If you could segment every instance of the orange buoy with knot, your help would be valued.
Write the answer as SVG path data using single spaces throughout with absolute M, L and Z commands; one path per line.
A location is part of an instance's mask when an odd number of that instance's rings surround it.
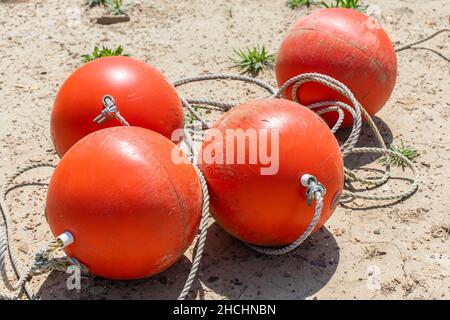
M 208 132 L 203 143 L 198 164 L 208 183 L 211 213 L 219 224 L 232 235 L 247 243 L 263 246 L 280 246 L 290 244 L 306 231 L 312 220 L 315 210 L 306 192 L 304 177 L 314 176 L 326 190 L 320 219 L 315 226 L 315 230 L 321 227 L 333 212 L 339 201 L 343 188 L 343 161 L 339 146 L 334 136 L 324 121 L 312 111 L 296 103 L 283 99 L 261 99 L 252 101 L 236 107 L 227 112 Z
M 339 8 L 332 8 L 319 10 L 299 20 L 291 27 L 282 43 L 277 56 L 276 67 L 276 75 L 279 87 L 283 85 L 288 79 L 303 73 L 320 73 L 333 77 L 346 85 L 369 114 L 373 115 L 381 109 L 390 97 L 396 82 L 397 72 L 397 62 L 394 48 L 388 36 L 376 20 L 356 10 Z M 349 103 L 345 98 L 335 91 L 319 83 L 306 83 L 301 85 L 295 97 L 301 104 L 306 105 L 316 102 L 332 100 L 338 100 Z M 323 116 L 331 127 L 337 120 L 337 113 L 328 113 Z M 354 120 L 346 110 L 343 126 L 350 127 Z M 285 98 L 292 99 L 293 84 L 285 92 Z
M 177 146 L 160 134 L 138 127 L 115 127 L 97 131 L 88 135 L 77 143 L 64 155 L 53 174 L 49 186 L 46 204 L 47 219 L 54 236 L 68 231 L 73 237 L 75 242 L 64 249 L 68 255 L 75 258 L 85 265 L 92 274 L 111 279 L 135 279 L 151 276 L 164 270 L 173 264 L 185 251 L 191 243 L 198 227 L 202 208 L 202 194 L 200 182 L 193 166 Z M 171 161 L 173 150 L 177 156 L 178 162 Z
M 157 69 L 143 62 L 127 57 L 120 56 L 102 58 L 89 62 L 78 69 L 64 82 L 57 95 L 51 115 L 51 134 L 56 151 L 60 157 L 73 145 L 79 140 L 91 132 L 104 128 L 121 125 L 120 120 L 111 117 L 97 123 L 92 120 L 104 111 L 103 97 L 107 95 L 113 96 L 119 108 L 119 112 L 134 126 L 150 129 L 170 138 L 173 131 L 183 127 L 184 119 L 182 107 L 179 97 L 175 89 Z

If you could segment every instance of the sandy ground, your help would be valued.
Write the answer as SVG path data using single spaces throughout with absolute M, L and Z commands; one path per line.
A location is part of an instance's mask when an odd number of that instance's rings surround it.
M 253 253 L 214 224 L 210 227 L 207 245 L 195 291 L 196 298 L 215 299 L 353 299 L 421 299 L 450 299 L 449 138 L 448 134 L 450 98 L 449 64 L 432 52 L 421 50 L 409 50 L 399 53 L 399 78 L 394 94 L 376 119 L 387 142 L 414 144 L 421 154 L 417 162 L 422 180 L 420 190 L 411 198 L 395 204 L 358 201 L 339 207 L 326 226 L 291 254 L 281 257 L 267 257 Z M 140 1 L 131 11 L 131 22 L 109 26 L 101 26 L 92 21 L 103 12 L 97 8 L 87 10 L 83 1 L 32 0 L 24 3 L 0 3 L 0 177 L 2 181 L 18 167 L 31 161 L 57 160 L 49 135 L 49 114 L 58 87 L 70 73 L 83 63 L 79 56 L 91 51 L 95 45 L 124 46 L 127 53 L 157 66 L 171 79 L 210 72 L 232 72 L 229 58 L 235 48 L 264 44 L 275 53 L 288 26 L 314 8 L 291 10 L 285 6 L 284 0 L 244 0 Z M 188 273 L 192 251 L 190 249 L 181 261 L 164 273 L 147 280 L 123 282 L 86 278 L 81 291 L 67 291 L 65 284 L 67 275 L 56 272 L 35 278 L 31 286 L 44 299 L 176 298 Z M 396 45 L 408 43 L 440 29 L 449 27 L 448 0 L 364 1 L 378 4 L 382 11 L 382 24 Z M 30 256 L 51 236 L 43 215 L 46 187 L 25 188 L 11 193 L 9 199 L 14 215 L 14 227 L 22 261 L 30 261 Z M 243 84 L 216 82 L 205 85 L 193 85 L 183 88 L 182 94 L 193 97 L 213 97 L 234 101 L 243 101 L 266 94 L 260 90 Z M 445 34 L 423 45 L 450 56 L 449 40 Z M 47 181 L 52 171 L 43 169 L 29 174 L 24 180 Z M 269 70 L 259 76 L 275 85 L 273 71 Z M 374 159 L 361 158 L 350 160 L 350 165 L 365 164 Z M 361 139 L 363 144 L 371 143 L 371 137 L 367 135 Z M 68 19 L 78 15 L 80 20 Z M 219 116 L 213 112 L 209 118 Z

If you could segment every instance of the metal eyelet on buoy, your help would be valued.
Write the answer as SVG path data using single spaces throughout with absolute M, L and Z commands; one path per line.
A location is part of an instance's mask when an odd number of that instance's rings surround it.
M 301 185 L 307 188 L 309 187 L 311 182 L 316 182 L 317 184 L 317 178 L 309 174 L 303 174 L 301 177 L 300 182 L 301 180 Z

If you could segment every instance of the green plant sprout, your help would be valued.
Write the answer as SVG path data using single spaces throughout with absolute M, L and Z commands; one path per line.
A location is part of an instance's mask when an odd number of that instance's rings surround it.
M 359 0 L 335 0 L 335 2 L 330 4 L 328 4 L 322 1 L 321 5 L 327 8 L 345 8 L 354 9 L 359 11 L 363 11 L 365 8 L 365 6 L 361 5 Z
M 86 5 L 88 5 L 90 7 L 98 6 L 103 5 L 105 4 L 105 0 L 86 0 Z
M 275 59 L 275 54 L 269 54 L 265 47 L 263 46 L 260 48 L 259 46 L 251 49 L 247 48 L 245 51 L 241 49 L 237 50 L 235 49 L 234 51 L 238 58 L 230 58 L 233 60 L 235 67 L 239 68 L 242 73 L 246 73 L 256 77 L 265 67 L 270 67 L 274 65 Z
M 114 49 L 114 50 L 110 48 L 103 46 L 101 50 L 96 46 L 93 51 L 92 54 L 88 54 L 82 55 L 82 59 L 83 58 L 85 63 L 86 63 L 99 58 L 114 56 L 129 56 L 128 54 L 124 54 L 123 52 L 124 50 L 122 46 L 121 45 Z
M 412 147 L 404 145 L 403 141 L 402 141 L 400 146 L 397 146 L 391 145 L 389 149 L 400 154 L 407 158 L 408 160 L 413 161 L 420 155 L 418 151 Z M 380 158 L 380 163 L 394 165 L 392 166 L 401 167 L 403 171 L 406 167 L 405 161 L 400 157 L 393 154 L 389 154 L 391 155 L 386 156 L 381 159 Z
M 130 1 L 120 0 L 105 0 L 105 2 L 106 6 L 110 13 L 114 15 L 124 15 L 130 8 L 133 4 L 134 3 Z
M 293 10 L 301 6 L 305 6 L 310 7 L 312 3 L 312 0 L 289 0 L 287 1 L 287 5 L 290 9 L 294 9 Z
M 191 112 L 187 112 L 185 117 L 186 121 L 188 124 L 192 124 L 196 119 L 196 118 Z M 197 112 L 199 112 L 200 106 L 198 105 L 193 105 L 192 108 Z

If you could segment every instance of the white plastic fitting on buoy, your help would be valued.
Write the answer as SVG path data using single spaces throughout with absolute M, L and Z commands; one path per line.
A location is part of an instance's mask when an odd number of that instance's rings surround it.
M 63 248 L 64 248 L 73 243 L 74 241 L 73 235 L 69 232 L 67 231 L 57 237 L 57 239 L 61 240 L 63 243 Z
M 311 179 L 315 180 L 317 179 L 313 176 L 308 174 L 304 174 L 304 176 L 303 174 L 300 180 L 302 185 L 302 186 L 307 187 L 309 187 L 310 181 Z

